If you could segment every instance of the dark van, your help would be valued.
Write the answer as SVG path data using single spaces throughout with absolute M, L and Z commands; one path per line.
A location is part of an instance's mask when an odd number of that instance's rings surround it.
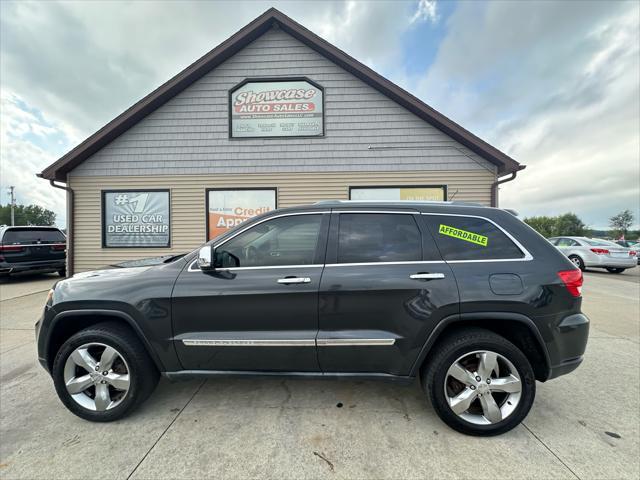
M 62 231 L 54 227 L 26 226 L 1 226 L 0 231 L 0 276 L 5 277 L 11 274 L 30 271 L 35 272 L 58 272 L 61 277 L 66 276 L 66 238 Z

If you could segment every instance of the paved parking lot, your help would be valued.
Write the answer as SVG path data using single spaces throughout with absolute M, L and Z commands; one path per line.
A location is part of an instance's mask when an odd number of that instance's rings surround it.
M 58 401 L 50 378 L 37 363 L 32 326 L 42 307 L 48 287 L 58 278 L 54 275 L 25 278 L 0 284 L 0 478 L 198 478 L 429 478 L 640 478 L 640 419 L 640 268 L 617 275 L 588 271 L 584 289 L 584 310 L 593 321 L 585 362 L 574 374 L 540 385 L 532 411 L 524 423 L 504 436 L 486 439 L 467 437 L 448 429 L 435 415 L 418 386 L 401 387 L 378 382 L 259 379 L 193 381 L 171 384 L 163 380 L 150 400 L 131 417 L 113 424 L 91 424 L 68 413 Z

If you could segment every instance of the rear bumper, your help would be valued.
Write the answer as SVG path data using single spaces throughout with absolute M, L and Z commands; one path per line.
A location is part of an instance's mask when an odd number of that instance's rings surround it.
M 587 316 L 581 313 L 567 315 L 553 328 L 551 342 L 547 342 L 550 364 L 549 374 L 547 380 L 555 378 L 573 371 L 582 363 L 588 339 L 589 329 L 589 320 Z
M 0 262 L 0 274 L 18 273 L 32 271 L 57 271 L 65 268 L 66 263 L 66 259 L 56 259 L 54 260 L 50 260 L 27 262 L 12 263 L 6 262 Z
M 637 264 L 637 260 L 635 257 L 621 258 L 614 258 L 606 256 L 591 255 L 595 258 L 591 258 L 585 259 L 585 267 L 597 267 L 604 268 L 608 267 L 615 268 L 634 268 Z

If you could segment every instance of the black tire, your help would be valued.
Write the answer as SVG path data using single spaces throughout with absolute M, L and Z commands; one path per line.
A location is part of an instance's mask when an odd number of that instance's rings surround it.
M 585 271 L 585 266 L 584 262 L 580 256 L 576 255 L 571 255 L 568 257 L 581 271 Z
M 135 334 L 128 326 L 113 322 L 105 322 L 91 326 L 71 336 L 62 346 L 57 353 L 53 364 L 52 373 L 55 387 L 58 395 L 63 404 L 74 414 L 84 419 L 97 422 L 108 422 L 117 420 L 127 415 L 147 399 L 156 387 L 159 379 L 159 374 L 153 362 L 149 357 L 144 346 Z M 129 389 L 121 403 L 114 407 L 103 411 L 92 410 L 81 405 L 72 398 L 65 385 L 64 372 L 66 361 L 76 348 L 91 342 L 100 343 L 114 348 L 122 356 L 129 368 L 129 376 L 130 380 Z
M 606 269 L 609 273 L 618 274 L 622 273 L 625 269 L 623 268 L 619 268 L 607 267 Z
M 65 278 L 66 276 L 66 268 L 63 268 L 57 271 L 57 272 L 59 276 Z
M 523 353 L 514 345 L 503 337 L 486 330 L 477 328 L 467 328 L 448 335 L 440 341 L 427 359 L 427 363 L 422 371 L 422 384 L 438 416 L 450 427 L 464 434 L 479 436 L 491 436 L 501 434 L 514 428 L 526 417 L 534 401 L 536 388 L 535 381 L 535 376 L 529 362 Z M 521 380 L 521 396 L 519 402 L 513 412 L 503 420 L 493 424 L 485 425 L 480 425 L 469 422 L 454 413 L 449 404 L 445 394 L 445 382 L 448 369 L 459 357 L 477 350 L 487 350 L 497 353 L 510 361 L 516 369 Z

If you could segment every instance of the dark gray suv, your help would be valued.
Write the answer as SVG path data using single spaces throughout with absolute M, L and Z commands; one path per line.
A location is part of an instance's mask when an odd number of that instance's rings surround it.
M 278 210 L 256 217 L 191 253 L 164 259 L 159 265 L 86 272 L 59 282 L 51 291 L 36 329 L 40 362 L 51 374 L 61 401 L 76 415 L 92 421 L 112 421 L 125 415 L 151 395 L 160 374 L 171 379 L 197 377 L 263 375 L 379 379 L 410 383 L 418 376 L 438 415 L 450 426 L 469 435 L 495 435 L 513 428 L 526 416 L 534 400 L 536 384 L 573 371 L 583 359 L 590 321 L 580 312 L 582 274 L 563 254 L 512 214 L 499 209 L 452 203 L 404 203 L 322 202 L 315 205 Z

